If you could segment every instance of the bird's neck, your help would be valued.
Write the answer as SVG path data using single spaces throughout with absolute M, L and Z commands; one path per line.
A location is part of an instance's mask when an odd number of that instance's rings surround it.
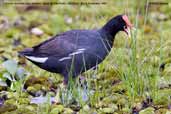
M 115 36 L 117 32 L 109 31 L 107 31 L 102 28 L 103 29 L 99 29 L 99 31 L 101 35 L 104 40 L 109 40 L 107 41 L 113 42 L 115 38 Z
M 104 37 L 102 37 L 111 41 L 114 41 L 115 35 L 120 31 L 118 27 L 119 25 L 117 24 L 120 24 L 116 22 L 116 23 L 111 22 L 110 20 L 108 23 L 103 26 L 100 30 L 101 33 L 104 34 Z
M 105 33 L 113 37 L 115 37 L 115 36 L 119 31 L 118 26 L 119 28 L 119 24 L 115 23 L 110 24 L 112 23 L 110 22 L 109 22 L 103 26 L 102 29 Z

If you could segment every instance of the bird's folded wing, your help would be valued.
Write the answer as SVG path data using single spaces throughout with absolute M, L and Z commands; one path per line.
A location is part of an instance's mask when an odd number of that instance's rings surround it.
M 68 55 L 70 53 L 74 52 L 77 48 L 76 44 L 72 43 L 72 41 L 68 40 L 66 40 L 65 35 L 61 35 L 63 36 L 57 36 L 46 41 L 38 45 L 33 47 L 34 51 L 34 55 L 40 57 L 55 56 L 60 56 L 58 57 Z

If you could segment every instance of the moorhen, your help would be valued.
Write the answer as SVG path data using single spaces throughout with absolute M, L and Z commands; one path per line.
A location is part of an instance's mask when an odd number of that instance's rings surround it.
M 64 78 L 64 83 L 67 84 L 68 82 L 69 76 L 75 77 L 84 72 L 96 66 L 104 60 L 105 58 L 109 53 L 112 47 L 115 37 L 116 34 L 120 31 L 125 31 L 129 36 L 130 34 L 130 30 L 133 26 L 126 15 L 118 15 L 107 22 L 102 28 L 94 30 L 72 30 L 62 33 L 59 34 L 31 48 L 27 48 L 24 50 L 19 52 L 19 55 L 25 57 L 30 61 L 41 68 L 50 72 L 63 74 Z

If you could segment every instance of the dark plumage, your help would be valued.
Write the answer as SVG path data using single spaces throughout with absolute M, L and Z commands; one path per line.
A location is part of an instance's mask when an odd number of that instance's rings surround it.
M 58 73 L 62 74 L 64 77 L 64 82 L 66 83 L 68 82 L 68 78 L 70 75 L 74 77 L 89 69 L 94 67 L 103 61 L 110 51 L 113 44 L 116 33 L 120 31 L 124 31 L 128 34 L 129 34 L 129 30 L 132 26 L 128 19 L 126 15 L 118 15 L 110 20 L 110 21 L 101 28 L 96 30 L 73 30 L 62 33 L 55 36 L 50 39 L 45 41 L 42 43 L 31 48 L 28 48 L 18 53 L 22 56 L 25 56 L 28 60 L 32 62 L 41 68 L 51 72 Z

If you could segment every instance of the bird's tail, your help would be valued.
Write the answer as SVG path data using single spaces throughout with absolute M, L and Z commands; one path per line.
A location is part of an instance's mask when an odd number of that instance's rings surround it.
M 33 48 L 27 48 L 22 51 L 18 52 L 20 57 L 27 57 L 25 58 L 32 62 L 36 64 L 41 63 L 47 62 L 45 61 L 49 58 L 47 57 L 43 57 L 36 55 L 36 54 Z
M 33 48 L 27 48 L 23 50 L 18 52 L 19 54 L 19 56 L 30 56 L 33 52 Z

